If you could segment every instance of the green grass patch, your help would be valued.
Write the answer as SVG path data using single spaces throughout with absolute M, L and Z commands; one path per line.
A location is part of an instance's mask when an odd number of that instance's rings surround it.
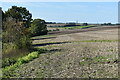
M 36 48 L 39 53 L 40 55 L 40 53 L 44 53 L 48 51 L 47 48 L 43 48 L 45 47 L 41 48 Z
M 43 38 L 55 37 L 57 36 L 55 35 L 40 35 L 42 36 L 37 36 L 30 38 L 32 39 Z
M 21 65 L 25 63 L 27 63 L 38 57 L 39 56 L 39 54 L 44 52 L 47 51 L 45 48 L 39 48 L 39 49 L 37 49 L 38 50 L 27 55 L 27 56 L 21 57 L 16 60 L 15 60 L 15 63 L 10 64 L 10 65 L 9 64 L 4 66 L 4 68 L 2 70 L 3 71 L 3 76 L 4 78 L 9 78 L 9 77 L 12 77 L 14 75 L 14 76 L 18 74 L 14 73 L 14 70 L 17 68 Z M 11 61 L 11 62 L 13 62 Z M 9 61 L 9 60 L 8 60 Z M 9 62 L 8 63 L 9 63 Z
M 115 50 L 112 49 L 110 49 L 106 51 L 110 52 L 113 52 Z
M 75 42 L 115 42 L 120 41 L 120 40 L 86 40 L 82 41 L 72 41 Z
M 4 68 L 3 68 L 2 72 L 3 70 L 3 77 L 10 77 L 12 75 L 16 75 L 12 73 L 16 68 L 22 64 L 26 63 L 38 57 L 38 52 L 33 52 L 31 53 L 26 56 L 19 58 L 18 59 L 15 64 L 13 64 L 9 66 L 7 66 Z
M 26 63 L 38 57 L 38 53 L 40 52 L 33 52 L 29 54 L 28 55 L 18 59 L 18 62 L 24 64 L 22 63 Z
M 81 29 L 85 28 L 96 27 L 92 25 L 87 25 L 89 26 L 77 26 L 67 27 L 63 27 L 61 28 L 68 29 Z
M 84 60 L 80 62 L 80 65 L 90 64 L 95 63 L 104 63 L 114 61 L 118 59 L 113 59 L 113 57 L 111 56 L 98 56 L 96 57 L 91 58 L 87 57 L 83 57 L 82 60 Z
M 49 49 L 55 47 L 64 47 L 61 45 L 49 45 L 45 46 L 36 47 L 36 48 L 40 49 L 38 48 L 42 48 L 45 49 L 43 48 Z
M 111 57 L 110 57 L 98 56 L 100 57 L 95 57 L 93 58 L 94 62 L 106 62 L 111 61 Z

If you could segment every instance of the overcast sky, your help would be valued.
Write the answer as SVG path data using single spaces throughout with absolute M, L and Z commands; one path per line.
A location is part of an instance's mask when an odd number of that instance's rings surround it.
M 20 6 L 25 7 L 32 13 L 32 17 L 33 19 L 38 18 L 44 19 L 45 21 L 62 22 L 75 22 L 77 21 L 81 23 L 83 22 L 94 23 L 103 23 L 107 22 L 116 23 L 118 22 L 118 2 L 4 2 L 3 1 L 2 6 L 3 11 L 9 10 L 7 9 L 12 7 L 11 6 L 15 5 L 16 6 Z

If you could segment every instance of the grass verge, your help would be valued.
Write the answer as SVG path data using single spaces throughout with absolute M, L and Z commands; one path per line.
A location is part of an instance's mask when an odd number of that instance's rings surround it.
M 46 51 L 46 49 L 44 48 L 40 48 L 36 51 L 31 53 L 26 56 L 19 58 L 15 61 L 15 63 L 8 66 L 5 66 L 2 70 L 3 74 L 3 78 L 11 78 L 12 76 L 16 76 L 19 74 L 15 73 L 14 74 L 14 70 L 20 66 L 21 65 L 25 63 L 27 63 L 38 57 L 40 53 L 42 53 Z

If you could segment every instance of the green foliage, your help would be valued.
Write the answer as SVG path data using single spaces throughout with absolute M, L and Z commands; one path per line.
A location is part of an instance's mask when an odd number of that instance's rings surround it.
M 87 26 L 89 24 L 87 23 L 83 23 L 83 26 Z
M 6 78 L 10 78 L 12 75 L 17 75 L 15 74 L 14 74 L 14 70 L 23 63 L 17 62 L 16 63 L 7 67 L 3 68 L 2 73 L 3 71 L 3 77 Z
M 59 29 L 57 28 L 52 31 L 59 31 Z
M 115 42 L 119 40 L 85 40 L 83 41 L 78 41 L 81 42 Z
M 102 23 L 104 24 L 100 24 L 103 25 L 114 25 L 110 23 Z
M 109 62 L 117 60 L 118 59 L 114 59 L 113 60 L 112 55 L 108 55 L 110 56 L 99 56 L 91 58 L 87 57 L 83 57 L 83 59 L 82 57 L 83 61 L 80 61 L 80 65 L 82 65 L 94 63 L 102 63 Z
M 16 59 L 14 58 L 5 58 L 7 59 L 3 59 L 2 62 L 2 68 L 4 68 L 4 67 L 12 65 L 16 63 Z
M 5 68 L 4 67 L 2 71 L 4 72 L 3 73 L 3 77 L 6 78 L 7 76 L 7 78 L 12 76 L 13 75 L 17 75 L 15 74 L 14 74 L 14 70 L 19 66 L 24 63 L 26 63 L 38 57 L 38 52 L 33 52 L 31 53 L 26 56 L 22 57 L 17 60 L 16 59 L 13 65 L 13 60 L 12 62 L 11 60 L 12 64 L 7 66 L 7 64 Z M 9 61 L 8 63 L 10 63 L 10 60 L 10 59 L 6 61 Z
M 38 57 L 38 52 L 33 52 L 31 53 L 26 56 L 19 59 L 18 58 L 18 62 L 19 62 L 23 63 L 21 64 L 26 63 Z
M 4 65 L 3 70 L 3 75 L 4 79 L 6 76 L 7 78 L 12 76 L 13 74 L 14 76 L 18 74 L 14 74 L 14 70 L 20 66 L 22 64 L 27 63 L 32 60 L 38 57 L 40 53 L 43 53 L 48 50 L 45 48 L 40 48 L 36 50 L 39 50 L 34 52 L 33 52 L 23 57 L 16 59 L 12 58 L 14 59 L 7 59 L 3 61 L 7 63 L 2 64 Z
M 23 34 L 23 29 L 24 29 L 21 25 L 17 25 L 19 24 L 15 22 L 15 19 L 11 18 L 6 18 L 7 20 L 3 22 L 3 28 L 4 26 L 3 33 L 3 42 L 5 43 L 9 42 L 13 42 L 14 43 L 18 41 L 18 39 L 21 39 L 19 38 L 23 35 L 22 32 Z
M 47 32 L 47 28 L 44 20 L 38 19 L 34 19 L 31 25 L 30 29 L 32 36 L 35 36 L 47 34 L 48 30 Z
M 23 26 L 26 27 L 30 27 L 30 21 L 32 20 L 31 17 L 32 19 L 32 14 L 24 7 L 11 6 L 13 7 L 9 9 L 7 9 L 9 10 L 5 12 L 5 17 L 11 17 L 19 21 L 20 21 L 27 23 Z
M 3 45 L 3 50 L 2 50 L 4 54 L 6 54 L 12 51 L 13 49 L 14 51 L 17 47 L 15 44 L 11 43 L 5 43 L 1 44 Z
M 96 27 L 93 25 L 89 25 L 85 26 L 77 26 L 67 27 L 63 27 L 61 28 L 68 29 L 81 29 L 85 28 Z
M 26 49 L 24 48 L 28 49 L 32 47 L 31 46 L 32 42 L 28 36 L 22 36 L 19 41 L 19 42 L 15 44 L 19 47 L 17 48 L 23 48 Z
M 120 40 L 85 40 L 81 41 L 69 41 L 72 42 L 102 42 L 100 43 L 105 42 L 120 42 Z
M 99 57 L 92 58 L 96 61 L 94 62 L 105 62 L 110 61 L 110 57 L 99 56 Z
M 38 53 L 40 54 L 41 53 L 45 53 L 43 52 L 49 51 L 45 48 L 37 48 Z
M 3 45 L 3 53 L 10 53 L 10 52 L 15 50 L 16 49 L 24 49 L 22 48 L 26 49 L 29 49 L 31 46 L 31 41 L 29 35 L 24 32 L 26 29 L 27 28 L 22 27 L 25 25 L 19 24 L 21 22 L 18 22 L 16 23 L 15 19 L 11 18 L 5 18 L 8 20 L 4 21 L 3 25 L 4 27 L 2 35 L 3 41 L 2 39 Z
M 51 32 L 53 30 L 48 30 L 48 32 Z

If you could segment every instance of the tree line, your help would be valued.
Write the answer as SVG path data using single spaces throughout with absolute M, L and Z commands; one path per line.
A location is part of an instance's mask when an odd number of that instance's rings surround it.
M 32 19 L 32 15 L 25 7 L 21 7 L 13 6 L 12 7 L 8 9 L 8 10 L 4 12 L 1 9 L 2 13 L 2 41 L 3 49 L 3 53 L 8 53 L 14 50 L 19 49 L 24 49 L 29 50 L 31 47 L 31 43 L 32 43 L 30 38 L 33 36 L 36 36 L 43 35 L 47 34 L 48 30 L 47 29 L 45 20 L 39 19 Z

